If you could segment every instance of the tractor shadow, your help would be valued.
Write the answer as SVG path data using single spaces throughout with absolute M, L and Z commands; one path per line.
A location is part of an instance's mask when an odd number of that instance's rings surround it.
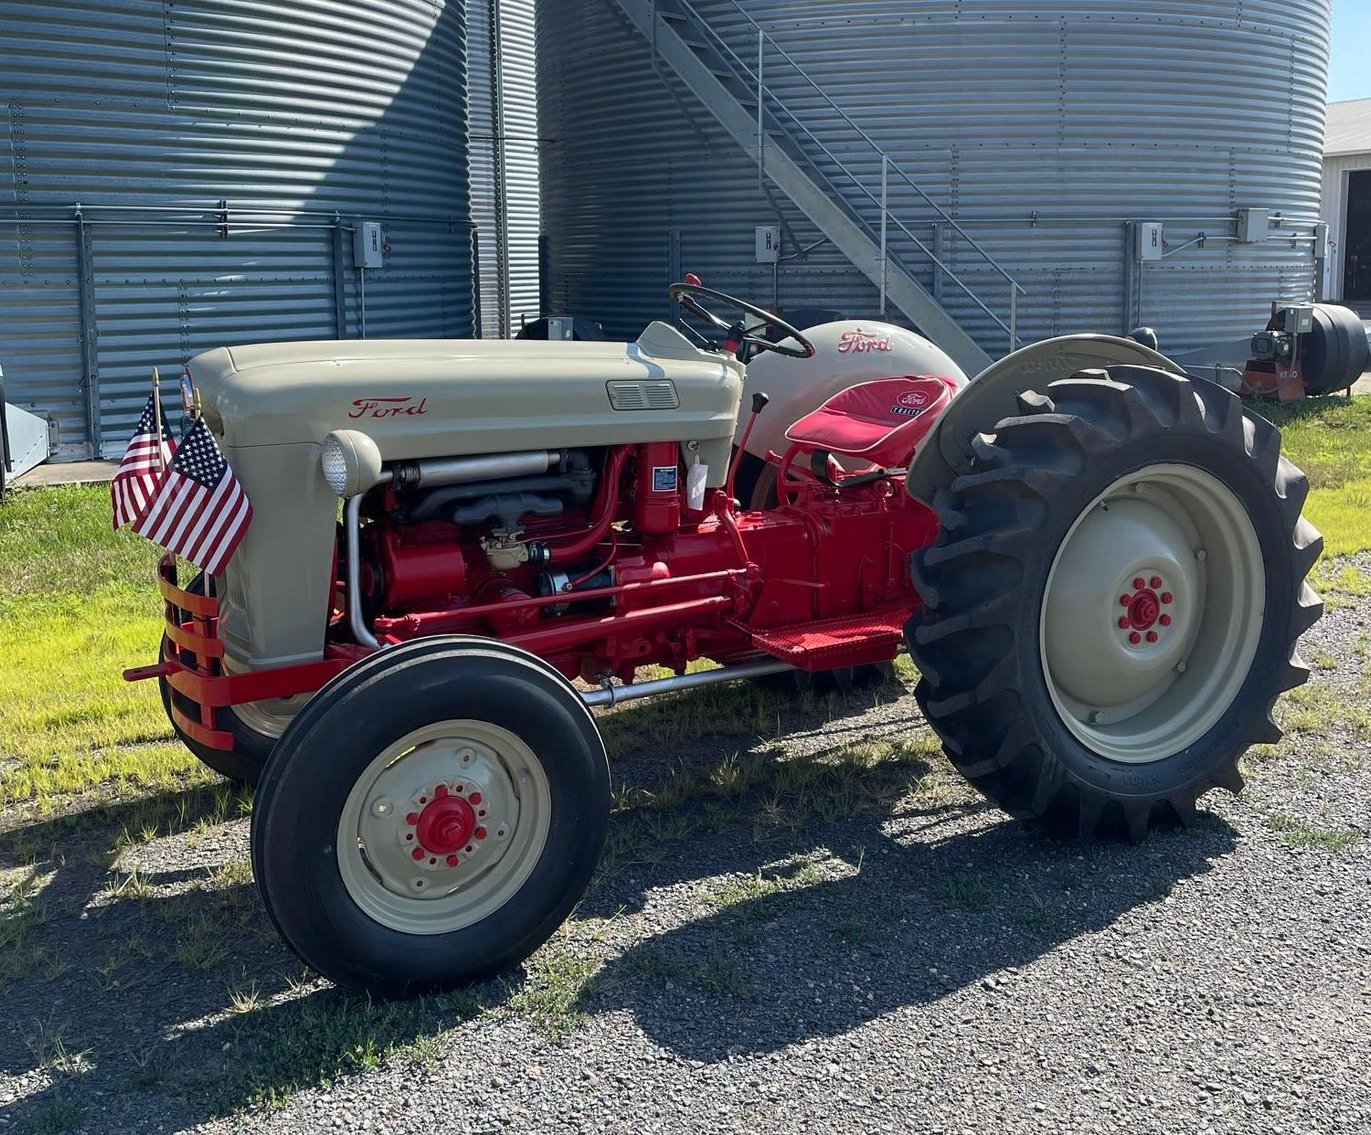
M 676 750 L 669 764 L 644 751 L 622 755 L 615 765 L 618 805 L 600 878 L 576 913 L 579 918 L 654 917 L 655 909 L 669 908 L 668 929 L 640 936 L 603 966 L 582 991 L 576 1007 L 587 1014 L 628 1010 L 651 1040 L 687 1058 L 715 1062 L 731 1055 L 770 1053 L 815 1037 L 837 1035 L 900 1008 L 930 1003 L 976 986 L 1001 990 L 1017 970 L 1071 940 L 1106 928 L 1130 912 L 1164 900 L 1179 881 L 1203 874 L 1235 848 L 1235 831 L 1207 812 L 1191 830 L 1157 830 L 1145 844 L 1066 842 L 1009 819 L 966 786 L 948 766 L 909 693 L 895 684 L 840 696 L 782 699 L 743 687 L 698 691 L 701 705 L 657 706 L 659 715 L 710 713 L 717 732 Z M 657 718 L 622 723 L 635 741 Z M 739 746 L 719 745 L 718 729 L 730 721 Z M 804 740 L 798 753 L 783 751 L 769 737 Z M 771 728 L 748 744 L 743 734 L 763 723 Z M 612 724 L 605 731 L 613 749 L 617 738 Z
M 1151 901 L 1233 849 L 1233 832 L 1212 818 L 1187 833 L 1160 832 L 1141 848 L 1056 842 L 1006 820 L 953 781 L 902 686 L 798 698 L 723 686 L 616 711 L 602 723 L 614 758 L 615 812 L 603 865 L 565 934 L 583 950 L 604 925 L 626 928 L 598 942 L 598 971 L 573 991 L 560 1023 L 572 1036 L 579 1017 L 628 1010 L 652 1041 L 691 1059 L 715 1060 L 839 1033 L 897 1009 L 934 1002 L 1014 969 Z M 561 935 L 516 975 L 456 993 L 391 1004 L 340 991 L 308 973 L 277 938 L 242 867 L 246 801 L 220 788 L 163 794 L 41 820 L 0 833 L 0 869 L 32 871 L 48 880 L 30 901 L 0 896 L 0 946 L 15 963 L 0 982 L 0 1075 L 23 1088 L 1 1114 L 12 1130 L 137 1130 L 194 1125 L 370 1069 L 394 1054 L 418 1060 L 451 1029 L 474 1028 L 492 1011 L 528 1012 L 529 992 L 557 968 Z M 128 833 L 153 830 L 153 848 L 196 839 L 196 853 L 153 857 L 130 884 Z M 653 905 L 675 892 L 670 919 L 654 924 Z
M 0 896 L 0 1065 L 0 1097 L 19 1096 L 0 1108 L 0 1131 L 171 1130 L 216 1118 L 373 1066 L 388 1053 L 449 1029 L 500 1003 L 508 993 L 503 985 L 389 1005 L 336 989 L 306 970 L 275 935 L 244 865 L 247 798 L 220 787 L 166 792 L 39 820 L 0 832 L 0 870 L 19 884 Z M 31 898 L 24 896 L 26 876 L 44 882 Z M 187 843 L 169 856 L 155 852 Z
M 1222 821 L 1207 817 L 1193 830 L 1157 832 L 1142 848 L 1061 844 L 1009 820 L 981 818 L 971 831 L 957 808 L 933 808 L 912 815 L 897 838 L 869 819 L 845 820 L 841 826 L 810 830 L 791 847 L 801 855 L 822 847 L 846 869 L 838 878 L 811 879 L 804 865 L 761 866 L 792 848 L 771 844 L 764 855 L 738 856 L 732 866 L 755 875 L 739 881 L 699 917 L 634 944 L 604 967 L 582 992 L 578 1007 L 593 1013 L 627 1010 L 653 1042 L 690 1059 L 711 1062 L 742 1054 L 768 1054 L 817 1037 L 836 1036 L 899 1009 L 932 1003 L 982 985 L 989 995 L 1012 987 L 1017 971 L 1074 939 L 1106 929 L 1126 914 L 1164 900 L 1179 881 L 1201 875 L 1235 848 L 1235 833 Z M 666 888 L 689 871 L 645 871 L 645 884 Z

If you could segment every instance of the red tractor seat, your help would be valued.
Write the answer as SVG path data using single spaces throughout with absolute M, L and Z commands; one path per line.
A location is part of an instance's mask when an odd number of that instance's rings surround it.
M 784 436 L 799 447 L 867 460 L 881 467 L 896 467 L 906 462 L 951 399 L 956 388 L 952 380 L 934 376 L 902 376 L 861 383 L 833 395 L 817 409 L 791 425 Z

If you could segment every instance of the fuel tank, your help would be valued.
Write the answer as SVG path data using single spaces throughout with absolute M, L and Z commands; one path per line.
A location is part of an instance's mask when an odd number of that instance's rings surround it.
M 786 448 L 785 431 L 795 421 L 816 409 L 830 396 L 859 383 L 897 376 L 934 375 L 951 379 L 959 389 L 968 379 L 949 355 L 923 336 L 904 328 L 874 320 L 843 320 L 808 328 L 803 333 L 815 346 L 815 355 L 806 359 L 795 359 L 775 353 L 762 354 L 748 366 L 747 393 L 765 392 L 771 400 L 748 440 L 747 451 L 764 461 L 768 451 L 783 452 Z M 738 443 L 746 424 L 745 419 L 738 428 Z

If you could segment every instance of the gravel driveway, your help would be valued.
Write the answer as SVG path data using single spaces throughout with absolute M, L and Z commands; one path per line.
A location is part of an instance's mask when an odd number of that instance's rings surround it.
M 36 862 L 32 965 L 0 990 L 0 1132 L 230 1130 L 269 1132 L 841 1131 L 996 1132 L 1368 1132 L 1371 1124 L 1371 740 L 1337 708 L 1367 704 L 1371 612 L 1351 605 L 1330 612 L 1305 643 L 1321 666 L 1302 710 L 1307 724 L 1277 751 L 1249 755 L 1245 795 L 1209 794 L 1197 828 L 1156 833 L 1141 847 L 1057 843 L 1006 819 L 959 785 L 928 744 L 912 697 L 899 686 L 774 711 L 751 694 L 691 694 L 696 715 L 735 718 L 712 734 L 662 737 L 662 721 L 626 708 L 608 730 L 622 792 L 610 859 L 572 924 L 517 977 L 465 994 L 381 1007 L 337 992 L 304 974 L 270 932 L 245 872 L 246 820 L 219 818 L 235 804 L 204 790 L 154 803 L 167 826 L 139 834 L 148 802 L 89 801 L 74 815 L 0 817 L 0 867 Z M 872 788 L 852 795 L 850 780 L 822 781 L 810 809 L 786 803 L 781 781 L 751 781 L 737 797 L 726 790 L 738 760 L 760 752 L 778 767 L 874 738 Z M 716 787 L 667 809 L 645 804 L 682 783 Z M 891 758 L 878 740 L 915 738 Z

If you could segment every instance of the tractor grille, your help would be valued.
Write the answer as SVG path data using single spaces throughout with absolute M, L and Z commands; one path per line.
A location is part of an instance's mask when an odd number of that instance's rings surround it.
M 613 409 L 618 411 L 663 410 L 679 408 L 679 400 L 673 382 L 669 380 L 639 381 L 624 381 L 610 381 L 607 385 L 609 400 Z

